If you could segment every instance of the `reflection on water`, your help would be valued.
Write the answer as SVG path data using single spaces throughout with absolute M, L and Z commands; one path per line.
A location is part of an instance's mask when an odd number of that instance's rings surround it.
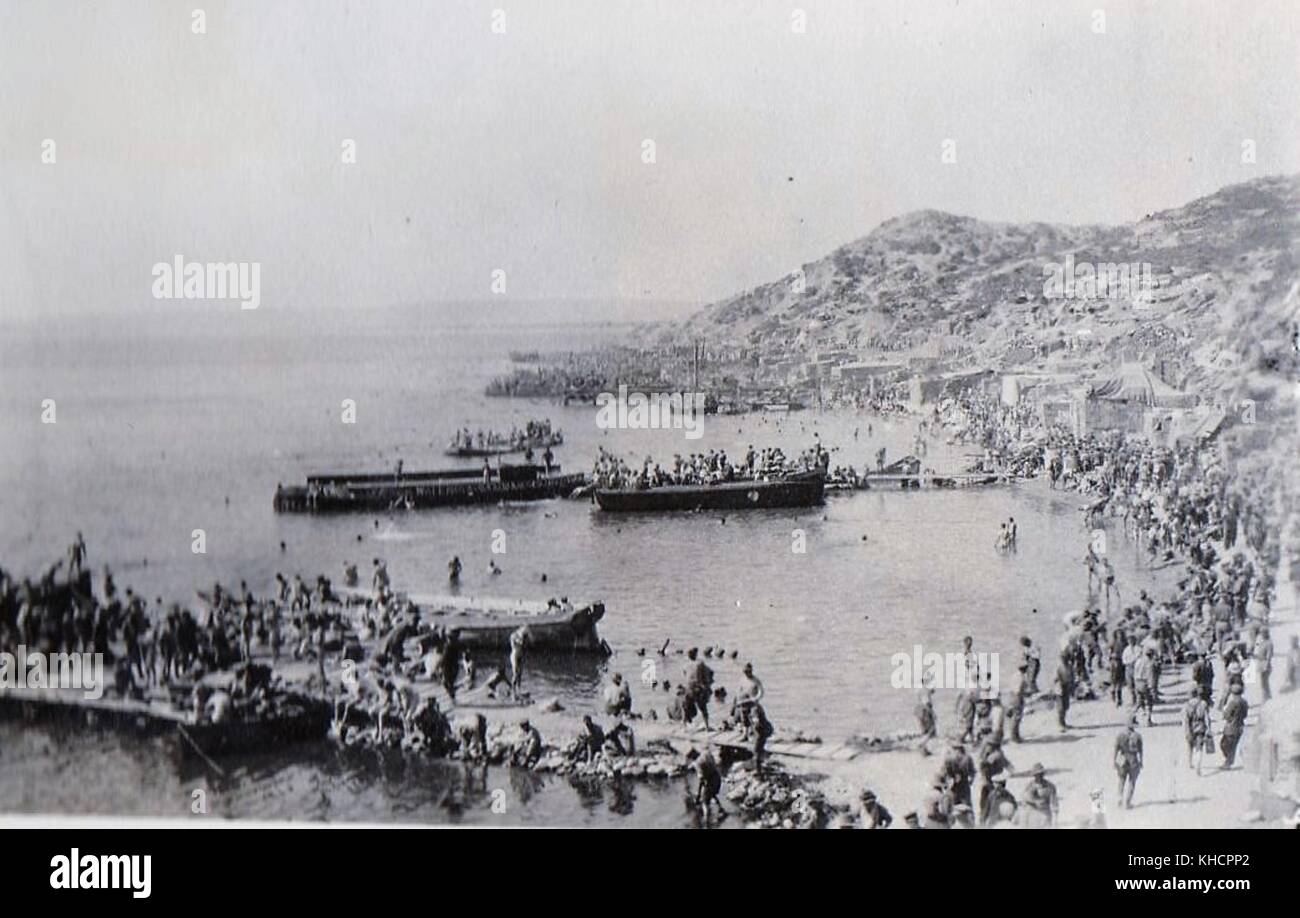
M 325 743 L 299 746 L 281 754 L 222 758 L 220 775 L 200 760 L 183 756 L 171 740 L 136 740 L 110 734 L 7 721 L 0 724 L 0 764 L 6 777 L 0 783 L 0 811 L 11 813 L 67 812 L 185 818 L 243 818 L 308 821 L 334 820 L 479 825 L 623 825 L 629 817 L 636 825 L 671 827 L 691 825 L 693 817 L 685 805 L 686 784 L 683 780 L 613 781 L 539 774 L 518 769 L 423 759 L 391 750 L 340 749 Z M 200 800 L 208 813 L 196 813 Z

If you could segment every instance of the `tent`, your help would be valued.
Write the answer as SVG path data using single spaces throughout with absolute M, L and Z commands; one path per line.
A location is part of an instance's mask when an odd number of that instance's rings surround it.
M 1090 398 L 1141 405 L 1148 407 L 1185 408 L 1195 404 L 1195 396 L 1178 390 L 1164 382 L 1140 364 L 1130 363 L 1122 366 L 1118 373 L 1093 385 L 1088 393 Z

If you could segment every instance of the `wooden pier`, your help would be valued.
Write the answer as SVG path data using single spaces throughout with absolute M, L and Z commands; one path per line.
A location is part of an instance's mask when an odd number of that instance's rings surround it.
M 855 482 L 836 482 L 827 484 L 827 491 L 837 492 L 885 489 L 914 490 L 925 488 L 935 488 L 948 489 L 968 487 L 979 487 L 1010 483 L 1015 477 L 1007 473 L 971 472 L 955 473 L 943 472 L 887 473 L 869 473 L 861 477 Z

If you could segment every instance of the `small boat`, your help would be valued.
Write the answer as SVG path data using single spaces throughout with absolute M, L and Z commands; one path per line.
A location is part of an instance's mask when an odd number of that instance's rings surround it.
M 511 634 L 522 626 L 528 626 L 530 651 L 569 653 L 593 652 L 607 654 L 608 646 L 599 636 L 596 626 L 605 614 L 604 602 L 585 602 L 561 606 L 553 602 L 447 596 L 396 591 L 395 597 L 411 601 L 420 612 L 424 623 L 437 624 L 456 634 L 462 647 L 470 650 L 509 652 Z M 344 588 L 338 591 L 348 598 L 370 600 L 374 594 L 357 588 Z
M 304 697 L 290 710 L 259 718 L 199 723 L 178 722 L 177 730 L 182 740 L 182 752 L 198 752 L 211 757 L 250 752 L 262 752 L 293 744 L 323 740 L 326 736 L 334 716 L 332 706 L 325 702 Z
M 771 480 L 745 480 L 702 485 L 672 485 L 636 490 L 596 488 L 595 498 L 601 510 L 615 512 L 664 512 L 706 510 L 735 510 L 790 507 L 807 507 L 822 503 L 826 478 L 821 471 L 809 471 Z

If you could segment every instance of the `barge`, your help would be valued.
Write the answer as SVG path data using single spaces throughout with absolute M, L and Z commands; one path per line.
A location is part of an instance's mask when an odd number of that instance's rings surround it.
M 306 486 L 277 487 L 273 505 L 277 512 L 325 513 L 359 511 L 366 512 L 500 503 L 504 501 L 532 501 L 568 496 L 588 482 L 585 474 L 562 474 L 559 466 L 521 465 L 504 465 L 495 469 L 462 469 L 408 473 L 334 473 L 308 476 Z
M 815 471 L 794 474 L 784 478 L 769 480 L 744 480 L 702 485 L 671 485 L 642 489 L 595 489 L 595 499 L 601 510 L 615 512 L 675 512 L 701 510 L 738 510 L 768 508 L 808 507 L 820 504 L 824 496 L 825 478 L 822 472 Z

